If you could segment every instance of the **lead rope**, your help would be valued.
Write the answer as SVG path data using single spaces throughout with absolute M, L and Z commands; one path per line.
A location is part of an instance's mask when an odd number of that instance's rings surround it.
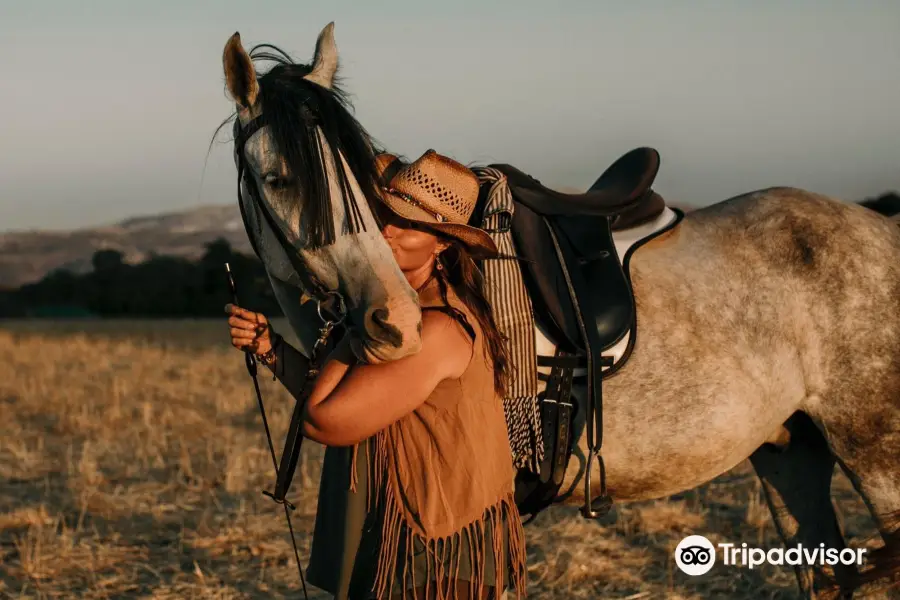
M 320 371 L 323 352 L 334 326 L 342 321 L 342 317 L 335 320 L 325 318 L 322 313 L 322 302 L 317 300 L 319 317 L 324 321 L 311 353 L 309 367 L 301 394 L 297 401 L 298 405 L 305 404 L 311 391 L 311 386 Z M 252 379 L 259 407 L 276 476 L 278 482 L 279 470 L 278 463 L 257 376 L 257 361 L 254 354 L 248 350 L 244 350 L 246 367 Z M 290 512 L 296 510 L 296 506 L 284 498 L 278 499 L 270 492 L 263 490 L 263 494 L 271 498 L 276 502 L 283 505 L 298 570 L 305 600 L 309 598 L 296 539 L 292 524 Z M 229 264 L 225 263 L 234 305 L 239 306 L 235 285 Z M 296 450 L 298 454 L 303 438 L 302 433 L 298 432 L 299 438 L 296 443 Z
M 255 358 L 249 351 L 245 351 L 246 362 L 248 370 L 252 378 L 260 410 L 275 471 L 277 478 L 278 470 L 277 460 L 262 398 L 257 376 L 257 363 Z M 308 600 L 308 595 L 300 557 L 290 515 L 290 511 L 295 510 L 295 506 L 285 499 L 282 503 L 291 539 L 296 562 L 305 600 Z M 263 494 L 270 495 L 263 489 Z

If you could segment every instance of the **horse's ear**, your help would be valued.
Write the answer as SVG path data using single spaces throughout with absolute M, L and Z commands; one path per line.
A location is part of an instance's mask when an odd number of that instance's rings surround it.
M 233 100 L 245 109 L 254 104 L 258 96 L 259 88 L 254 67 L 251 59 L 241 44 L 240 34 L 236 31 L 229 39 L 225 46 L 223 54 L 223 64 L 227 88 Z
M 320 33 L 317 39 L 312 70 L 305 78 L 327 89 L 331 88 L 338 65 L 338 53 L 333 34 L 334 26 L 334 22 L 330 22 Z

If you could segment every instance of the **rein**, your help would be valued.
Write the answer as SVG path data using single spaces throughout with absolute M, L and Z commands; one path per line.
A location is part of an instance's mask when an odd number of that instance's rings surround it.
M 342 325 L 348 312 L 343 296 L 339 292 L 330 290 L 306 267 L 294 252 L 288 250 L 291 245 L 263 202 L 254 183 L 247 173 L 244 155 L 244 149 L 248 139 L 267 123 L 261 114 L 238 131 L 235 141 L 238 177 L 238 202 L 245 227 L 249 233 L 249 224 L 243 203 L 242 183 L 246 183 L 253 203 L 262 214 L 284 248 L 293 268 L 300 278 L 304 291 L 315 300 L 319 317 L 323 324 L 311 352 L 309 367 L 301 393 L 296 400 L 281 457 L 280 464 L 277 459 L 257 377 L 257 361 L 252 352 L 245 349 L 245 362 L 253 383 L 276 475 L 274 492 L 263 490 L 263 494 L 283 505 L 304 595 L 309 600 L 290 513 L 297 508 L 286 499 L 299 459 L 303 440 L 302 429 L 303 411 L 312 390 L 312 385 L 322 368 L 328 343 L 335 326 Z M 234 304 L 239 306 L 234 282 L 229 266 L 225 263 Z M 252 235 L 247 235 L 258 258 L 262 257 Z

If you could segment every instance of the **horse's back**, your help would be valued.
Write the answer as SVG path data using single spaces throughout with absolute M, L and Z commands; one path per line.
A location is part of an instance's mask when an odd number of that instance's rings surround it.
M 900 251 L 900 229 L 889 218 L 861 205 L 845 202 L 829 196 L 791 187 L 772 187 L 739 195 L 715 204 L 695 210 L 687 214 L 684 221 L 685 239 L 703 245 L 713 242 L 720 244 L 712 249 L 726 256 L 732 252 L 744 255 L 751 265 L 764 265 L 775 274 L 793 274 L 812 278 L 828 269 L 830 275 L 857 277 L 873 276 L 891 278 L 900 266 L 897 256 Z
M 655 325 L 660 334 L 677 325 L 678 314 L 692 321 L 693 336 L 708 343 L 711 338 L 741 340 L 765 354 L 764 349 L 783 345 L 796 351 L 807 389 L 834 388 L 836 377 L 846 377 L 853 355 L 900 353 L 900 226 L 869 208 L 797 188 L 774 187 L 743 194 L 687 214 L 678 229 L 634 253 L 632 268 L 642 332 Z

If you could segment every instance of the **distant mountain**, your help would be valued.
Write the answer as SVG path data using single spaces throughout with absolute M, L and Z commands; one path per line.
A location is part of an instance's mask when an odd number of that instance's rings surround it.
M 11 288 L 38 281 L 53 270 L 62 268 L 79 274 L 91 271 L 91 259 L 95 251 L 102 249 L 114 249 L 123 253 L 125 262 L 135 264 L 143 261 L 152 255 L 170 255 L 196 260 L 202 256 L 206 244 L 218 238 L 225 238 L 236 252 L 253 254 L 242 223 L 239 208 L 234 204 L 206 206 L 187 211 L 132 218 L 113 225 L 67 231 L 44 231 L 0 233 L 0 289 Z M 895 193 L 886 193 L 881 196 L 865 199 L 862 203 L 875 210 L 900 220 L 900 197 Z M 570 193 L 579 191 L 573 188 L 559 188 Z M 677 205 L 688 211 L 697 207 Z
M 241 220 L 239 208 L 235 205 L 203 206 L 189 211 L 131 218 L 117 224 L 69 231 L 35 231 L 0 233 L 0 288 L 12 288 L 39 280 L 53 270 L 63 268 L 79 274 L 91 271 L 91 257 L 98 249 L 114 249 L 123 253 L 125 262 L 133 264 L 141 262 L 154 254 L 177 256 L 196 260 L 203 254 L 206 244 L 218 238 L 226 238 L 235 251 L 253 253 Z

